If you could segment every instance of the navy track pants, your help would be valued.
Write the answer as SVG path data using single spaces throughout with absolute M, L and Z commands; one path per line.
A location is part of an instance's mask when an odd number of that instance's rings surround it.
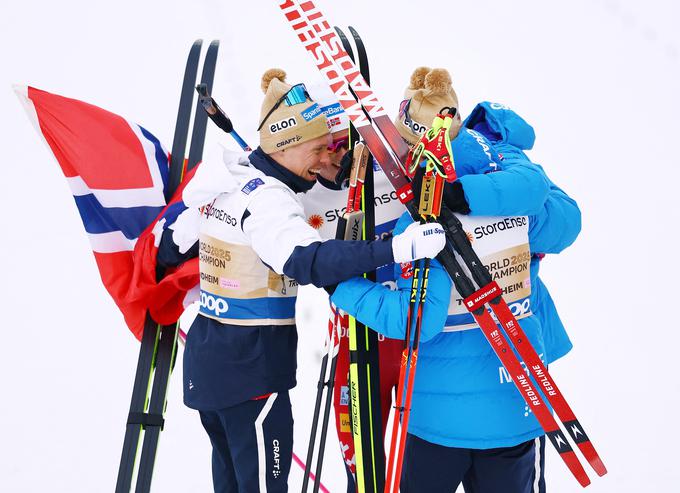
M 544 455 L 545 441 L 544 437 L 522 443 L 517 446 L 491 449 L 471 449 L 447 447 L 431 443 L 408 433 L 406 443 L 400 493 L 453 493 L 462 481 L 465 493 L 545 493 L 544 464 Z
M 293 431 L 293 419 L 288 391 L 272 394 L 267 398 L 247 401 L 232 407 L 215 411 L 199 411 L 202 423 L 211 440 L 212 448 L 212 468 L 214 493 L 283 493 L 288 491 L 287 483 L 292 461 Z

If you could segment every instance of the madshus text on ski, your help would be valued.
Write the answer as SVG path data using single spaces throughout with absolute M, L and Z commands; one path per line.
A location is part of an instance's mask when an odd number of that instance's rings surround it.
M 93 249 L 105 285 L 141 344 L 115 492 L 150 492 L 157 447 L 165 421 L 168 384 L 182 343 L 183 403 L 196 411 L 212 446 L 212 479 L 215 492 L 287 492 L 294 462 L 304 491 L 328 491 L 322 480 L 325 450 L 332 421 L 346 472 L 348 493 L 451 492 L 460 486 L 472 493 L 546 492 L 544 444 L 549 441 L 581 487 L 590 484 L 582 459 L 601 477 L 608 470 L 548 369 L 573 347 L 547 288 L 539 276 L 540 266 L 572 244 L 581 230 L 579 205 L 527 156 L 535 141 L 534 128 L 505 104 L 483 101 L 464 117 L 447 68 L 414 67 L 399 107 L 388 113 L 371 89 L 367 50 L 357 31 L 334 28 L 313 1 L 281 0 L 278 5 L 293 34 L 319 69 L 320 80 L 290 83 L 284 69 L 268 69 L 259 81 L 263 96 L 258 117 L 258 147 L 251 149 L 212 95 L 219 43 L 210 43 L 203 58 L 200 39 L 191 46 L 186 63 L 171 153 L 148 131 L 100 108 L 29 87 L 17 90 L 68 178 Z M 299 284 L 323 288 L 329 296 L 324 344 L 304 460 L 293 449 L 293 418 L 290 389 L 296 386 L 297 346 L 296 304 Z M 239 149 L 203 155 L 208 118 L 233 139 Z M 137 149 L 120 184 L 105 157 Z M 179 329 L 179 316 L 195 301 L 200 310 L 187 332 Z M 82 151 L 91 141 L 103 146 L 101 163 Z

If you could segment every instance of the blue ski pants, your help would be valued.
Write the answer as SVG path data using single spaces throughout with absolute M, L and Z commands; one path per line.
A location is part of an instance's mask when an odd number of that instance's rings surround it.
M 212 468 L 214 493 L 284 493 L 288 491 L 287 483 L 292 461 L 293 425 L 291 405 L 288 392 L 271 393 L 267 398 L 247 401 L 234 406 L 216 411 L 199 411 L 202 424 L 209 436 L 212 446 Z
M 431 443 L 408 433 L 405 446 L 404 459 L 401 482 L 401 493 L 453 493 L 462 481 L 465 493 L 545 493 L 544 463 L 545 437 L 525 442 L 513 447 L 489 449 L 471 449 L 447 447 Z

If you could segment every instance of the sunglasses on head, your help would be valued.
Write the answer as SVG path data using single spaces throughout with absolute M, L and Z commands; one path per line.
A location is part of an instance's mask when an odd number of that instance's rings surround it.
M 399 112 L 399 116 L 404 118 L 404 122 L 409 128 L 413 128 L 413 121 L 409 114 L 409 110 L 411 99 L 407 99 L 400 102 Z M 438 112 L 441 114 L 450 114 L 453 119 L 457 115 L 457 107 L 444 107 Z
M 328 151 L 333 153 L 337 152 L 342 148 L 348 148 L 349 146 L 349 139 L 345 138 L 344 138 L 337 140 L 327 147 Z
M 258 132 L 275 110 L 285 101 L 287 106 L 292 106 L 303 103 L 308 99 L 312 100 L 308 93 L 304 84 L 302 82 L 291 87 L 275 104 L 264 117 L 257 128 Z

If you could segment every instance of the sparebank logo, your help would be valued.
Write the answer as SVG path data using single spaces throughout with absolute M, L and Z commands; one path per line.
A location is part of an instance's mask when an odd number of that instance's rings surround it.
M 309 122 L 310 121 L 316 117 L 321 114 L 322 111 L 320 107 L 319 107 L 317 103 L 314 103 L 313 105 L 306 109 L 301 112 L 302 115 L 305 120 L 305 121 Z
M 344 111 L 340 103 L 333 103 L 335 104 L 328 105 L 321 108 L 321 111 L 325 114 L 327 118 L 342 112 Z
M 229 307 L 227 301 L 220 297 L 212 295 L 201 290 L 200 297 L 200 304 L 201 310 L 207 313 L 215 316 L 219 316 L 224 313 L 228 311 Z

